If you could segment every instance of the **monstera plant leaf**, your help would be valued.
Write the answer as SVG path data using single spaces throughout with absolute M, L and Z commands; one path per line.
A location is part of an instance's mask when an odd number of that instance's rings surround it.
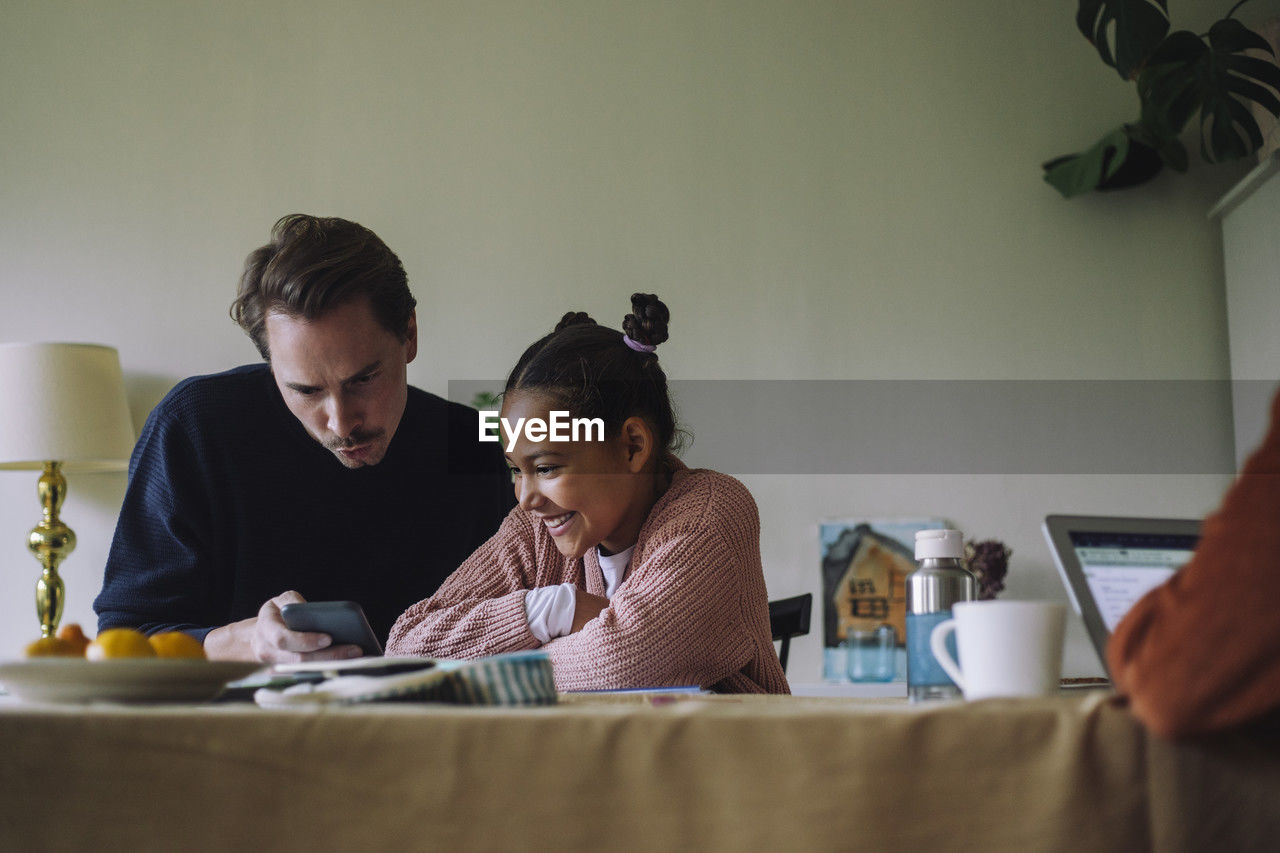
M 1083 152 L 1056 158 L 1043 164 L 1044 180 L 1068 198 L 1098 189 L 1104 190 L 1124 188 L 1145 182 L 1155 176 L 1163 166 L 1162 154 L 1148 141 L 1149 137 L 1140 125 L 1125 125 L 1109 133 L 1087 150 Z
M 1069 198 L 1095 189 L 1105 179 L 1114 174 L 1128 153 L 1129 137 L 1122 126 L 1106 135 L 1087 151 L 1051 160 L 1042 165 L 1045 170 L 1044 180 L 1053 186 L 1065 197 Z
M 1111 131 L 1088 150 L 1043 163 L 1044 179 L 1067 198 L 1095 189 L 1109 189 L 1137 185 L 1155 176 L 1164 165 L 1181 172 L 1188 168 L 1188 153 L 1179 136 L 1198 112 L 1201 157 L 1212 164 L 1250 155 L 1265 143 L 1249 105 L 1250 101 L 1280 118 L 1280 68 L 1275 63 L 1246 53 L 1252 50 L 1275 56 L 1266 40 L 1230 16 L 1247 0 L 1241 0 L 1202 37 L 1183 29 L 1167 35 L 1169 24 L 1165 0 L 1079 0 L 1077 25 L 1096 47 L 1104 62 L 1116 68 L 1123 79 L 1136 78 L 1141 105 L 1141 120 Z
M 1095 46 L 1104 63 L 1116 69 L 1122 79 L 1129 80 L 1137 76 L 1149 54 L 1160 44 L 1170 27 L 1166 0 L 1080 0 L 1077 15 L 1077 25 L 1082 34 Z
M 1200 115 L 1201 154 L 1207 162 L 1221 162 L 1246 156 L 1264 144 L 1261 132 L 1245 101 L 1254 101 L 1273 114 L 1280 116 L 1280 99 L 1272 89 L 1280 90 L 1280 67 L 1269 61 L 1244 54 L 1249 48 L 1272 54 L 1269 43 L 1235 19 L 1224 19 L 1211 26 L 1207 42 L 1189 31 L 1174 32 L 1152 53 L 1137 83 L 1142 105 L 1142 125 L 1155 137 L 1166 140 L 1175 138 L 1198 110 Z

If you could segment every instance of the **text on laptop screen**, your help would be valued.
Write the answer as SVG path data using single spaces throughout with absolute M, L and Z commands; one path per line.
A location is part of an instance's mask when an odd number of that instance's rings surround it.
M 1150 534 L 1071 531 L 1069 536 L 1107 630 L 1112 633 L 1123 616 L 1146 592 L 1164 582 L 1191 558 L 1199 537 L 1192 535 Z

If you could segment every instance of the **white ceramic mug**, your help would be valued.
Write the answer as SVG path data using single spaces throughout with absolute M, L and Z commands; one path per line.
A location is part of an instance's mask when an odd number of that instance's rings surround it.
M 953 606 L 953 617 L 936 625 L 930 636 L 930 648 L 941 666 L 969 700 L 997 697 L 1045 696 L 1055 694 L 1060 686 L 1066 608 L 1062 604 L 1036 601 L 964 601 Z M 959 661 L 952 659 L 946 646 L 947 634 L 955 632 Z

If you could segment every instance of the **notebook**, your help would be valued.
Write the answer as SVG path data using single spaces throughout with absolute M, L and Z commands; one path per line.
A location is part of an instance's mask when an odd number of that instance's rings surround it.
M 1055 515 L 1045 518 L 1043 531 L 1074 608 L 1082 619 L 1100 660 L 1105 669 L 1107 641 L 1120 620 L 1143 595 L 1169 578 L 1190 559 L 1199 538 L 1200 524 L 1199 520 Z
M 539 649 L 498 655 L 471 660 L 429 660 L 421 658 L 369 658 L 373 662 L 384 661 L 383 674 L 373 664 L 362 669 L 346 669 L 329 678 L 322 671 L 320 680 L 305 679 L 286 685 L 269 684 L 256 690 L 252 697 L 259 706 L 268 707 L 361 703 L 379 701 L 426 701 L 480 705 L 531 705 L 556 704 L 557 697 L 550 660 L 546 652 Z M 315 670 L 299 672 L 295 666 L 294 675 L 315 674 Z M 397 664 L 405 664 L 409 669 L 399 669 Z

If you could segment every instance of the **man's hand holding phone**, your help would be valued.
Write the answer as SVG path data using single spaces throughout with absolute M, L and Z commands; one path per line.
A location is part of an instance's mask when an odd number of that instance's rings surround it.
M 359 657 L 363 652 L 357 644 L 334 644 L 330 635 L 318 631 L 292 630 L 285 623 L 281 610 L 285 605 L 305 603 L 305 599 L 298 592 L 290 590 L 274 597 L 263 604 L 257 616 L 214 629 L 206 636 L 205 645 L 206 653 L 210 659 L 247 659 L 270 663 L 295 663 L 326 660 L 341 660 Z

